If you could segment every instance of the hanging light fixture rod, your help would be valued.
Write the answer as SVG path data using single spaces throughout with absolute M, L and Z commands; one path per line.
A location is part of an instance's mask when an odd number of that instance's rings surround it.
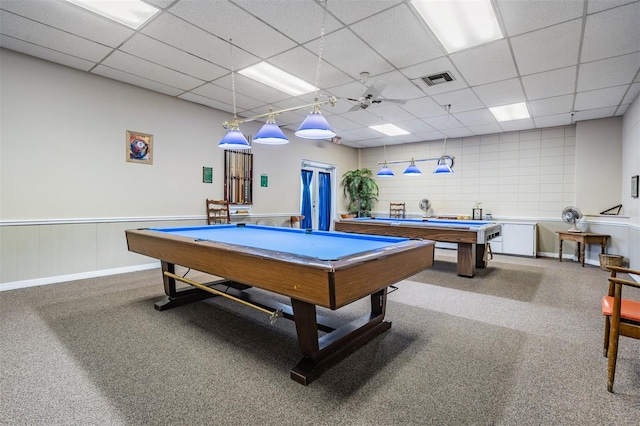
M 399 164 L 410 163 L 413 161 L 414 163 L 421 162 L 434 161 L 438 161 L 444 158 L 445 159 L 449 159 L 453 160 L 456 158 L 453 156 L 446 155 L 437 157 L 420 159 L 406 160 L 400 160 L 380 161 L 376 162 L 376 165 L 384 165 L 385 163 L 390 165 L 393 164 Z
M 313 108 L 321 106 L 329 103 L 332 107 L 337 103 L 337 99 L 332 95 L 329 99 L 322 101 L 317 101 L 313 103 L 284 109 L 276 111 L 271 111 L 267 113 L 262 114 L 246 118 L 242 118 L 238 119 L 234 114 L 234 119 L 230 121 L 226 121 L 222 123 L 223 128 L 227 129 L 227 128 L 239 125 L 243 123 L 257 120 L 263 118 L 268 117 L 271 115 L 275 117 L 276 116 L 282 113 L 287 112 L 299 110 L 305 108 L 313 107 Z

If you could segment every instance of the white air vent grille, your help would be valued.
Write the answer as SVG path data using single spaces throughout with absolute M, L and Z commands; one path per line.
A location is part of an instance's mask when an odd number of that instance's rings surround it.
M 447 71 L 427 76 L 421 77 L 419 78 L 428 86 L 432 86 L 446 83 L 455 80 L 451 73 Z

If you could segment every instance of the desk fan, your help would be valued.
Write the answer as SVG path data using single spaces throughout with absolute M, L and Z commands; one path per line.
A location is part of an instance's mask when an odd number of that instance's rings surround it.
M 427 215 L 430 208 L 431 208 L 431 204 L 430 200 L 426 199 L 422 199 L 419 203 L 419 208 L 426 213 Z
M 575 225 L 582 216 L 580 211 L 577 207 L 568 206 L 563 209 L 562 213 L 562 217 L 563 221 L 573 226 L 567 232 L 583 232 Z

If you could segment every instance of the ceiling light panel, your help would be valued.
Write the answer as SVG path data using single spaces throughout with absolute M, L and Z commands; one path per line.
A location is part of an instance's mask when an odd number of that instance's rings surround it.
M 139 0 L 102 1 L 88 0 L 65 0 L 100 15 L 120 23 L 136 30 L 146 22 L 159 11 L 159 9 Z
M 315 91 L 314 86 L 298 78 L 293 76 L 266 62 L 262 62 L 239 71 L 238 73 L 293 96 L 298 96 Z
M 454 52 L 491 41 L 504 38 L 499 26 L 490 0 L 478 0 L 474 1 L 462 0 L 435 1 L 423 0 L 412 0 L 411 3 L 449 53 Z
M 384 134 L 388 136 L 395 136 L 406 135 L 410 133 L 398 127 L 393 124 L 388 123 L 386 124 L 370 126 L 368 127 L 370 128 Z
M 502 122 L 530 118 L 529 112 L 527 106 L 525 102 L 524 102 L 496 107 L 489 108 L 491 112 L 495 117 L 497 121 Z

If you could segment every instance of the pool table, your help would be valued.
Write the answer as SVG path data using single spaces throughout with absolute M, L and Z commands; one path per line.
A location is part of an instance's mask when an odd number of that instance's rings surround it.
M 280 316 L 294 320 L 302 359 L 291 371 L 291 379 L 306 385 L 321 375 L 323 371 L 375 337 L 390 328 L 391 323 L 385 320 L 387 287 L 432 266 L 434 251 L 434 242 L 404 238 L 376 236 L 241 224 L 179 228 L 134 229 L 125 231 L 129 250 L 161 260 L 165 297 L 155 304 L 156 309 L 164 310 L 216 295 L 230 298 L 271 315 L 272 322 Z M 370 313 L 344 325 L 327 315 L 320 316 L 316 312 L 317 306 L 335 310 L 370 295 Z M 186 280 L 192 287 L 177 288 L 176 281 L 186 281 L 175 274 L 175 264 L 224 278 L 211 283 L 198 283 Z M 277 302 L 251 291 L 254 287 L 289 297 L 291 305 Z M 318 329 L 326 333 L 319 338 Z
M 474 277 L 477 268 L 485 268 L 487 264 L 486 252 L 488 241 L 501 235 L 501 225 L 497 223 L 475 220 L 442 220 L 425 218 L 421 219 L 404 219 L 380 217 L 354 218 L 335 221 L 335 230 L 344 232 L 428 239 L 440 242 L 457 243 L 457 275 L 467 277 Z

